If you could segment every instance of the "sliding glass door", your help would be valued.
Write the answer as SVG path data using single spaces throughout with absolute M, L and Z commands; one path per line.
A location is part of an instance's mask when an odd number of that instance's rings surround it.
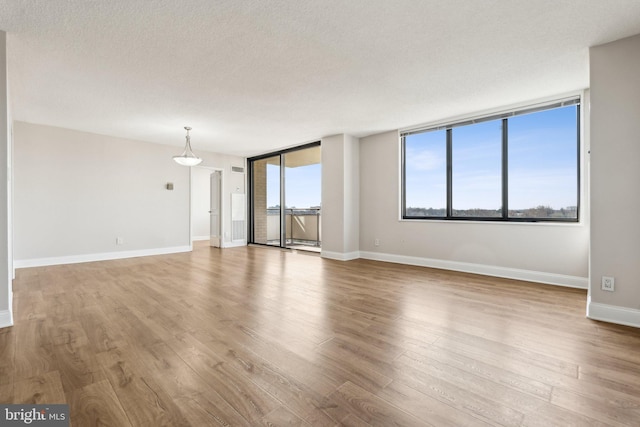
M 251 162 L 252 190 L 252 207 L 253 243 L 280 246 L 281 224 L 280 206 L 281 200 L 281 178 L 280 155 L 256 160 Z
M 315 143 L 296 148 L 249 159 L 251 219 L 250 224 L 250 243 L 315 250 L 321 247 L 321 172 L 320 143 Z

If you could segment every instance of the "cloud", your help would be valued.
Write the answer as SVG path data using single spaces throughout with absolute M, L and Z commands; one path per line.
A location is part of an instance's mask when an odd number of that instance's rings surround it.
M 406 161 L 408 170 L 419 171 L 423 171 L 442 170 L 444 165 L 447 165 L 443 155 L 434 150 L 428 150 L 424 149 L 422 150 L 408 149 L 406 153 Z

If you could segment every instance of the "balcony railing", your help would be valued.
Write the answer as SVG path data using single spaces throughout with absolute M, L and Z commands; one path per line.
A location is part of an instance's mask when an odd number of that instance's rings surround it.
M 319 247 L 321 246 L 321 223 L 320 219 L 321 213 L 321 208 L 312 207 L 314 208 L 285 208 L 285 231 L 286 245 L 301 245 Z M 267 238 L 268 242 L 278 244 L 280 237 L 280 208 L 267 208 Z

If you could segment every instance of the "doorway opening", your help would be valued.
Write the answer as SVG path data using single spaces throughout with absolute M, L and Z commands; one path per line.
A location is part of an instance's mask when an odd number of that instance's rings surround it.
M 321 246 L 321 151 L 320 142 L 294 148 L 249 159 L 250 211 L 250 243 L 320 252 Z
M 217 247 L 223 247 L 222 218 L 222 182 L 223 178 L 221 169 L 202 167 L 192 167 L 191 170 L 191 241 L 208 241 L 210 246 Z

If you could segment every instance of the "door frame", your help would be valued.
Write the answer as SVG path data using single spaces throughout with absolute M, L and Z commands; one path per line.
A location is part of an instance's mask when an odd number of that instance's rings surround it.
M 220 203 L 221 243 L 220 248 L 225 248 L 225 243 L 224 238 L 226 230 L 225 226 L 227 205 L 223 196 L 225 179 L 225 172 L 223 168 L 208 166 L 201 166 L 199 165 L 190 167 L 189 180 L 190 191 L 189 192 L 189 241 L 191 250 L 193 250 L 193 202 L 195 198 L 194 191 L 194 168 L 209 170 L 208 189 L 208 194 L 211 194 L 210 174 L 216 172 L 220 172 Z M 210 234 L 210 221 L 209 223 L 209 236 Z
M 248 158 L 247 161 L 247 184 L 248 188 L 247 195 L 247 223 L 248 227 L 247 234 L 247 243 L 251 244 L 268 246 L 273 247 L 287 248 L 286 241 L 286 233 L 285 196 L 285 188 L 284 178 L 285 172 L 284 155 L 288 153 L 315 147 L 321 145 L 321 140 L 301 145 Z M 253 169 L 254 161 L 255 161 L 278 156 L 280 159 L 280 246 L 263 244 L 255 242 L 254 226 L 254 194 L 255 190 L 253 181 L 254 175 Z
M 213 212 L 211 208 L 213 203 L 213 198 L 210 197 L 209 209 L 209 246 L 214 247 L 223 248 L 224 236 L 222 217 L 222 171 L 212 171 L 209 175 L 209 192 L 210 196 L 214 195 L 213 186 L 214 176 L 218 174 L 217 183 L 217 190 L 216 192 L 218 209 L 217 218 L 218 226 L 217 245 L 213 245 L 213 222 L 212 220 Z

